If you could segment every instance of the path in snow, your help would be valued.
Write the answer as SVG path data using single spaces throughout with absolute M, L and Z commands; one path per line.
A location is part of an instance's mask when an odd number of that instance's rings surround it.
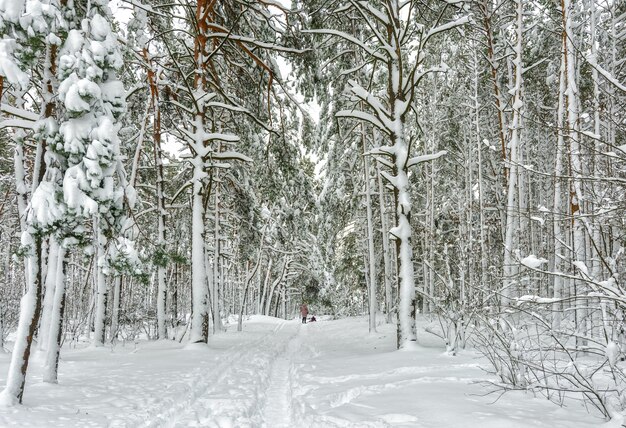
M 241 343 L 234 352 L 229 352 L 228 358 L 216 369 L 207 368 L 218 375 L 208 387 L 201 391 L 192 391 L 192 401 L 183 400 L 185 407 L 182 411 L 170 412 L 170 419 L 161 426 L 169 428 L 182 428 L 194 426 L 205 427 L 221 427 L 259 426 L 261 417 L 258 413 L 258 403 L 267 390 L 267 385 L 270 381 L 268 366 L 285 347 L 285 342 L 293 335 L 294 323 L 285 328 L 289 323 L 282 321 L 269 333 L 250 343 Z
M 170 342 L 141 342 L 132 347 L 119 346 L 111 349 L 64 349 L 59 385 L 43 384 L 35 363 L 29 375 L 25 405 L 0 411 L 0 427 L 49 428 L 95 427 L 100 428 L 196 427 L 213 428 L 453 428 L 599 428 L 600 419 L 591 415 L 577 402 L 569 401 L 566 410 L 533 395 L 514 392 L 500 397 L 486 396 L 485 381 L 494 379 L 482 371 L 485 360 L 469 350 L 455 357 L 444 355 L 444 345 L 433 336 L 420 334 L 420 347 L 406 352 L 395 351 L 395 325 L 378 325 L 379 332 L 370 334 L 366 317 L 352 318 L 301 325 L 297 320 L 285 321 L 270 317 L 253 316 L 245 323 L 243 332 L 230 331 L 211 337 L 207 346 L 183 348 L 181 344 Z M 0 355 L 0 384 L 10 362 L 6 355 Z
M 213 364 L 202 365 L 186 373 L 171 386 L 182 392 L 173 396 L 166 391 L 154 397 L 134 414 L 112 419 L 110 427 L 165 427 L 169 428 L 196 427 L 226 428 L 235 427 L 260 427 L 263 419 L 262 410 L 260 406 L 270 383 L 270 369 L 274 361 L 286 351 L 287 345 L 297 332 L 299 327 L 298 323 L 276 320 L 273 326 L 265 324 L 264 329 L 256 331 L 254 338 L 236 339 L 250 333 L 230 332 L 211 337 L 211 347 L 228 338 L 235 339 L 235 343 L 220 352 L 222 357 L 215 359 Z M 185 358 L 185 353 L 212 353 L 212 348 L 200 346 L 180 351 L 180 358 Z
M 265 400 L 265 405 L 263 411 L 263 418 L 264 426 L 268 428 L 288 428 L 293 426 L 292 417 L 292 388 L 293 384 L 291 374 L 291 370 L 294 356 L 299 348 L 299 334 L 290 340 L 284 353 L 277 359 L 273 365 L 270 376 L 271 381 L 267 393 Z

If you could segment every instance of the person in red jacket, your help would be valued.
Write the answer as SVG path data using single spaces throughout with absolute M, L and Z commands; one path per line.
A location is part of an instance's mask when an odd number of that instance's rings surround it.
M 304 303 L 300 306 L 300 310 L 302 318 L 302 323 L 305 324 L 307 320 L 308 312 L 308 308 L 306 303 Z

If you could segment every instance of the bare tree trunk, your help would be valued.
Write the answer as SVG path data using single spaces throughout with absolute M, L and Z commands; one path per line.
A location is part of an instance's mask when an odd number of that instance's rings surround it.
M 578 91 L 576 80 L 575 48 L 573 43 L 574 37 L 571 18 L 572 8 L 570 0 L 561 0 L 563 27 L 563 33 L 562 38 L 564 46 L 565 79 L 566 83 L 565 98 L 567 125 L 566 140 L 569 145 L 569 158 L 571 171 L 570 188 L 570 212 L 573 218 L 572 231 L 573 262 L 586 262 L 584 224 L 582 205 L 584 200 L 581 177 L 582 173 L 582 165 L 580 156 L 579 107 Z M 588 302 L 576 301 L 576 326 L 582 336 L 586 335 L 585 322 L 587 312 L 584 308 Z M 584 282 L 580 281 L 574 281 L 574 295 L 586 294 Z M 587 340 L 581 340 L 579 344 L 585 346 Z
M 118 335 L 119 331 L 119 321 L 120 303 L 122 280 L 122 275 L 118 275 L 114 278 L 113 295 L 113 299 L 111 318 L 110 338 L 111 342 L 115 341 Z
M 261 242 L 256 262 L 254 267 L 251 272 L 248 272 L 248 266 L 246 266 L 246 276 L 239 314 L 237 331 L 242 331 L 242 320 L 250 285 L 259 270 L 261 264 L 265 239 L 265 235 L 268 227 L 267 225 L 263 230 L 260 243 Z
M 100 215 L 98 212 L 94 217 L 94 228 L 96 253 L 95 260 L 96 301 L 95 304 L 94 335 L 92 343 L 96 347 L 100 347 L 104 346 L 105 338 L 105 327 L 106 305 L 107 295 L 108 291 L 106 278 L 102 267 L 105 262 L 105 239 L 102 229 L 104 227 L 101 223 Z
M 376 268 L 375 263 L 374 240 L 374 231 L 372 209 L 369 163 L 367 154 L 366 156 L 367 149 L 366 145 L 365 128 L 361 123 L 361 135 L 360 137 L 363 155 L 363 165 L 365 189 L 366 209 L 367 242 L 369 267 L 368 270 L 369 275 L 368 290 L 369 303 L 368 307 L 369 311 L 369 332 L 376 332 L 377 291 Z
M 167 339 L 166 322 L 166 306 L 167 294 L 165 254 L 166 250 L 167 240 L 165 223 L 166 221 L 166 212 L 165 205 L 163 165 L 161 143 L 161 121 L 159 103 L 156 83 L 151 82 L 151 87 L 153 87 L 153 96 L 154 122 L 153 124 L 154 156 L 156 172 L 156 199 L 158 214 L 158 221 L 157 238 L 159 249 L 162 253 L 162 259 L 157 266 L 157 338 L 162 339 Z
M 563 172 L 563 156 L 564 144 L 563 131 L 564 127 L 565 92 L 566 88 L 565 65 L 565 52 L 562 48 L 562 58 L 560 70 L 560 78 L 557 114 L 557 139 L 555 161 L 553 210 L 554 257 L 553 268 L 554 272 L 565 272 L 563 260 L 565 247 L 565 237 L 562 230 L 562 222 L 561 218 L 564 217 L 562 186 L 561 183 Z M 563 303 L 559 300 L 564 297 L 563 292 L 563 278 L 559 275 L 554 275 L 553 280 L 553 298 L 558 299 L 553 305 L 554 314 L 552 323 L 554 331 L 559 331 L 561 326 Z
M 45 286 L 43 303 L 42 308 L 42 316 L 39 329 L 39 338 L 38 349 L 42 351 L 47 349 L 48 343 L 48 335 L 50 331 L 50 322 L 55 291 L 55 286 L 57 279 L 57 259 L 59 252 L 59 246 L 57 240 L 53 236 L 49 240 L 48 268 L 45 277 Z
M 17 333 L 9 367 L 6 386 L 0 395 L 0 402 L 10 405 L 21 403 L 24 391 L 26 374 L 28 366 L 33 337 L 39 320 L 41 308 L 41 296 L 42 282 L 40 265 L 41 253 L 41 237 L 34 237 L 31 242 L 31 252 L 26 258 L 25 264 L 28 271 L 28 277 L 27 290 L 20 303 L 20 315 Z
M 66 296 L 65 279 L 66 264 L 67 266 L 66 255 L 66 249 L 59 243 L 56 261 L 57 265 L 55 270 L 56 274 L 54 285 L 54 296 L 50 320 L 46 361 L 43 380 L 49 383 L 57 383 L 58 373 L 58 365 L 61 345 L 62 333 L 62 328 Z
M 291 262 L 287 256 L 283 265 L 283 266 L 279 275 L 273 282 L 271 286 L 267 300 L 266 306 L 265 307 L 264 314 L 269 316 L 271 311 L 271 305 L 276 288 L 281 282 L 284 278 L 288 271 L 289 266 Z
M 513 62 L 515 69 L 513 104 L 513 116 L 511 124 L 511 133 L 509 163 L 509 175 L 507 197 L 507 210 L 505 230 L 505 242 L 502 297 L 504 305 L 509 305 L 511 301 L 517 294 L 514 252 L 518 244 L 518 240 L 515 232 L 518 215 L 519 178 L 518 169 L 522 115 L 524 104 L 522 99 L 523 81 L 522 73 L 523 69 L 522 57 L 523 49 L 523 13 L 522 0 L 516 0 L 516 31 L 515 58 Z
M 391 258 L 388 232 L 389 228 L 387 218 L 385 199 L 385 189 L 380 172 L 380 168 L 377 164 L 377 172 L 379 199 L 381 222 L 381 226 L 383 249 L 383 262 L 384 272 L 385 294 L 386 322 L 391 324 L 393 307 L 392 286 Z
M 267 268 L 267 272 L 263 284 L 261 292 L 260 300 L 259 313 L 263 315 L 266 303 L 266 298 L 268 291 L 269 283 L 271 272 L 273 262 L 273 258 L 269 258 L 269 260 Z
M 213 265 L 213 280 L 211 290 L 212 318 L 213 318 L 213 333 L 219 333 L 222 329 L 222 325 L 220 313 L 219 296 L 220 290 L 223 289 L 222 282 L 222 276 L 220 271 L 221 267 L 221 254 L 220 219 L 221 214 L 220 209 L 220 194 L 219 190 L 220 186 L 219 179 L 217 176 L 217 171 L 215 171 L 214 184 L 214 242 Z
M 477 168 L 478 172 L 478 197 L 479 201 L 480 229 L 480 246 L 481 250 L 480 255 L 481 262 L 480 287 L 482 290 L 486 285 L 486 278 L 488 258 L 485 245 L 486 243 L 485 230 L 484 205 L 483 182 L 483 171 L 482 148 L 480 122 L 479 87 L 479 78 L 478 59 L 476 53 L 476 48 L 473 48 L 473 55 L 474 70 L 473 77 L 473 90 L 475 117 L 476 148 L 477 152 L 478 162 Z

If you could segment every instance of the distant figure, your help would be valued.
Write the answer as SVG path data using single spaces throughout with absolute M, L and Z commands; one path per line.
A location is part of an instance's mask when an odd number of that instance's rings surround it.
M 316 319 L 314 315 L 313 315 L 309 321 L 310 322 L 316 322 Z
M 300 306 L 300 310 L 302 318 L 302 323 L 305 324 L 306 324 L 308 312 L 308 308 L 306 303 L 304 303 Z

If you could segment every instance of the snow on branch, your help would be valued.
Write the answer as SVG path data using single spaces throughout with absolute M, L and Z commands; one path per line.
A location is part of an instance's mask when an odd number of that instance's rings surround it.
M 244 162 L 248 162 L 252 163 L 253 161 L 251 158 L 245 155 L 238 152 L 232 151 L 227 151 L 223 152 L 219 152 L 212 155 L 212 158 L 218 160 L 239 160 Z
M 396 188 L 398 188 L 399 187 L 396 178 L 387 172 L 383 171 L 381 171 L 380 174 L 383 178 L 389 182 L 390 184 Z
M 364 50 L 367 54 L 372 56 L 381 61 L 386 62 L 387 58 L 379 53 L 374 51 L 357 38 L 350 35 L 344 32 L 336 30 L 326 29 L 321 29 L 317 30 L 313 29 L 314 30 L 305 30 L 301 31 L 304 33 L 319 34 L 332 36 L 336 36 L 348 41 Z
M 168 18 L 168 15 L 162 13 L 155 10 L 151 5 L 143 3 L 139 1 L 135 0 L 122 0 L 125 2 L 129 4 L 145 11 L 148 13 L 165 18 Z
M 525 295 L 516 299 L 518 305 L 525 303 L 549 304 L 552 304 L 560 301 L 563 299 L 557 298 L 550 298 L 542 297 L 534 295 Z
M 393 46 L 392 46 L 387 42 L 387 38 L 379 29 L 374 21 L 377 20 L 382 23 L 384 28 L 389 28 L 390 20 L 387 15 L 375 8 L 368 2 L 359 0 L 357 1 L 351 0 L 351 2 L 364 19 L 365 23 L 370 30 L 391 59 L 397 59 L 397 53 Z
M 232 134 L 218 133 L 206 133 L 206 131 L 203 135 L 203 139 L 206 141 L 213 141 L 218 140 L 220 141 L 236 143 L 240 141 L 240 137 L 236 135 Z
M 425 162 L 435 160 L 447 154 L 447 151 L 443 150 L 436 153 L 417 156 L 409 159 L 407 163 L 407 167 L 409 167 Z
M 352 2 L 355 6 L 363 8 L 367 10 L 369 14 L 385 25 L 388 25 L 390 22 L 387 15 L 381 11 L 375 8 L 371 3 L 360 0 L 352 0 Z
M 221 102 L 207 102 L 209 103 L 205 103 L 205 106 L 209 108 L 222 108 L 229 111 L 245 113 L 249 113 L 249 110 L 245 108 L 238 105 L 234 105 Z
M 382 156 L 374 156 L 375 160 L 386 167 L 390 168 L 390 169 L 394 167 L 393 163 L 386 159 L 381 157 Z
M 387 133 L 389 132 L 388 128 L 384 126 L 382 122 L 373 115 L 362 111 L 356 110 L 343 110 L 336 113 L 335 116 L 340 117 L 352 118 L 362 120 L 368 122 L 383 131 Z
M 2 103 L 0 106 L 0 110 L 4 113 L 8 114 L 12 116 L 34 122 L 39 120 L 39 114 L 35 113 L 22 109 L 8 105 L 9 104 Z
M 422 42 L 423 47 L 431 37 L 435 35 L 466 24 L 470 22 L 470 15 L 466 15 L 454 20 L 449 22 L 430 29 L 424 38 Z
M 378 119 L 382 121 L 380 123 L 387 122 L 383 124 L 389 129 L 393 129 L 393 123 L 387 120 L 391 115 L 379 100 L 378 98 L 373 95 L 367 90 L 360 85 L 357 81 L 350 79 L 348 82 L 349 86 L 349 90 L 357 97 L 367 103 L 375 112 Z
M 309 49 L 297 49 L 291 48 L 276 44 L 264 42 L 251 38 L 232 34 L 228 32 L 216 33 L 218 32 L 210 34 L 209 38 L 218 38 L 231 40 L 252 45 L 257 47 L 275 51 L 296 54 L 301 54 L 305 53 L 309 51 Z
M 534 255 L 532 254 L 519 261 L 521 264 L 531 269 L 536 269 L 540 267 L 542 265 L 548 262 L 549 261 L 543 258 L 538 258 Z
M 626 86 L 618 81 L 610 72 L 606 70 L 597 63 L 592 55 L 585 55 L 585 60 L 595 69 L 610 83 L 616 87 L 621 91 L 626 92 Z
M 391 156 L 395 155 L 396 151 L 396 148 L 392 146 L 387 145 L 385 146 L 381 146 L 373 149 L 365 153 L 365 155 L 373 155 L 375 156 L 380 155 Z
M 6 120 L 0 121 L 0 129 L 9 128 L 14 128 L 29 129 L 31 130 L 35 128 L 36 122 L 28 120 L 20 119 L 8 119 Z

